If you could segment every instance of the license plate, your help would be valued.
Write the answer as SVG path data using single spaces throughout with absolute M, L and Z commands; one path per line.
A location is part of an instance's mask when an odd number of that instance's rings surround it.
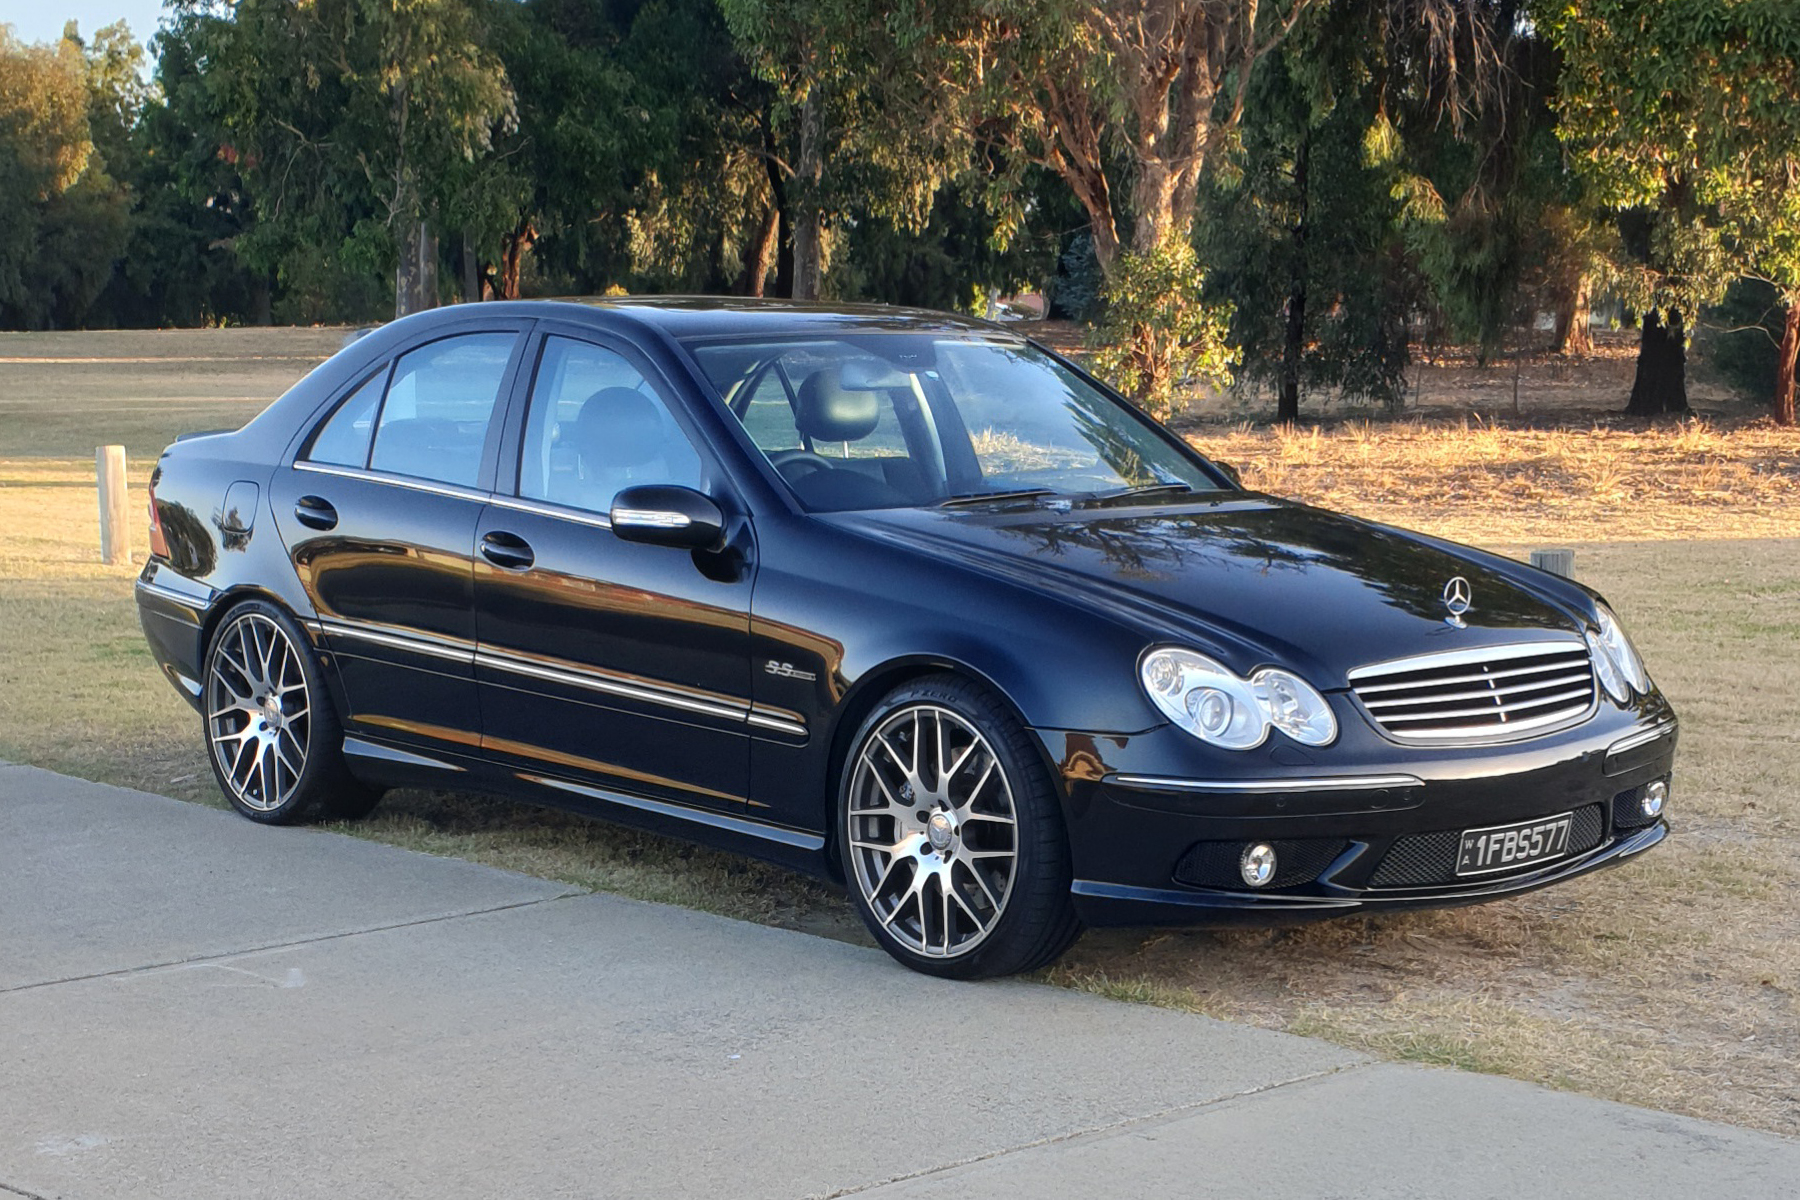
M 1456 872 L 1458 876 L 1476 875 L 1495 872 L 1562 857 L 1568 853 L 1573 817 L 1573 812 L 1547 818 L 1515 824 L 1467 830 L 1461 836 Z

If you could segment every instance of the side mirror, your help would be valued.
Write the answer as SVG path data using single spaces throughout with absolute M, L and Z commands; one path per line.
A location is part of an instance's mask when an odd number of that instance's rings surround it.
M 642 485 L 623 489 L 614 497 L 609 516 L 613 531 L 621 540 L 697 550 L 717 549 L 723 538 L 724 517 L 717 504 L 698 490 L 677 485 Z
M 1213 466 L 1229 478 L 1232 483 L 1240 488 L 1244 487 L 1240 469 L 1232 463 L 1215 460 L 1211 460 Z

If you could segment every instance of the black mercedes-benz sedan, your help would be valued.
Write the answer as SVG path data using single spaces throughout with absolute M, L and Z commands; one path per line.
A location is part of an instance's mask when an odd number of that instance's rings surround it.
M 1677 722 L 1614 615 L 1590 589 L 1496 555 L 1256 493 L 1073 365 L 1004 327 L 923 311 L 691 299 L 460 305 L 397 321 L 351 343 L 239 431 L 180 439 L 160 459 L 151 495 L 153 556 L 136 586 L 143 626 L 161 669 L 198 711 L 218 783 L 241 814 L 266 824 L 362 816 L 394 785 L 500 792 L 731 848 L 842 881 L 877 941 L 908 967 L 965 979 L 1027 970 L 1056 958 L 1086 924 L 1261 923 L 1501 898 L 1617 863 L 1662 841 Z

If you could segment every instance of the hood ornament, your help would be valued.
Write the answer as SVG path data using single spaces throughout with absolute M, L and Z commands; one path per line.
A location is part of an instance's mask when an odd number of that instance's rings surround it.
M 1462 616 L 1472 607 L 1472 596 L 1471 587 L 1468 580 L 1460 575 L 1449 579 L 1442 592 L 1443 603 L 1449 614 L 1445 622 L 1452 627 L 1460 629 L 1468 627 Z

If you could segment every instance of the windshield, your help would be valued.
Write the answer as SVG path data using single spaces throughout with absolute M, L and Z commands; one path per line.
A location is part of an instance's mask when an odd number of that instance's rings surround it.
M 1052 358 L 1028 344 L 966 336 L 883 333 L 773 341 L 689 343 L 688 348 L 753 441 L 807 509 L 817 511 L 992 503 L 1025 496 L 1060 497 L 1083 503 L 1111 503 L 1142 491 L 1169 495 L 1220 490 L 1220 484 L 1171 438 Z

